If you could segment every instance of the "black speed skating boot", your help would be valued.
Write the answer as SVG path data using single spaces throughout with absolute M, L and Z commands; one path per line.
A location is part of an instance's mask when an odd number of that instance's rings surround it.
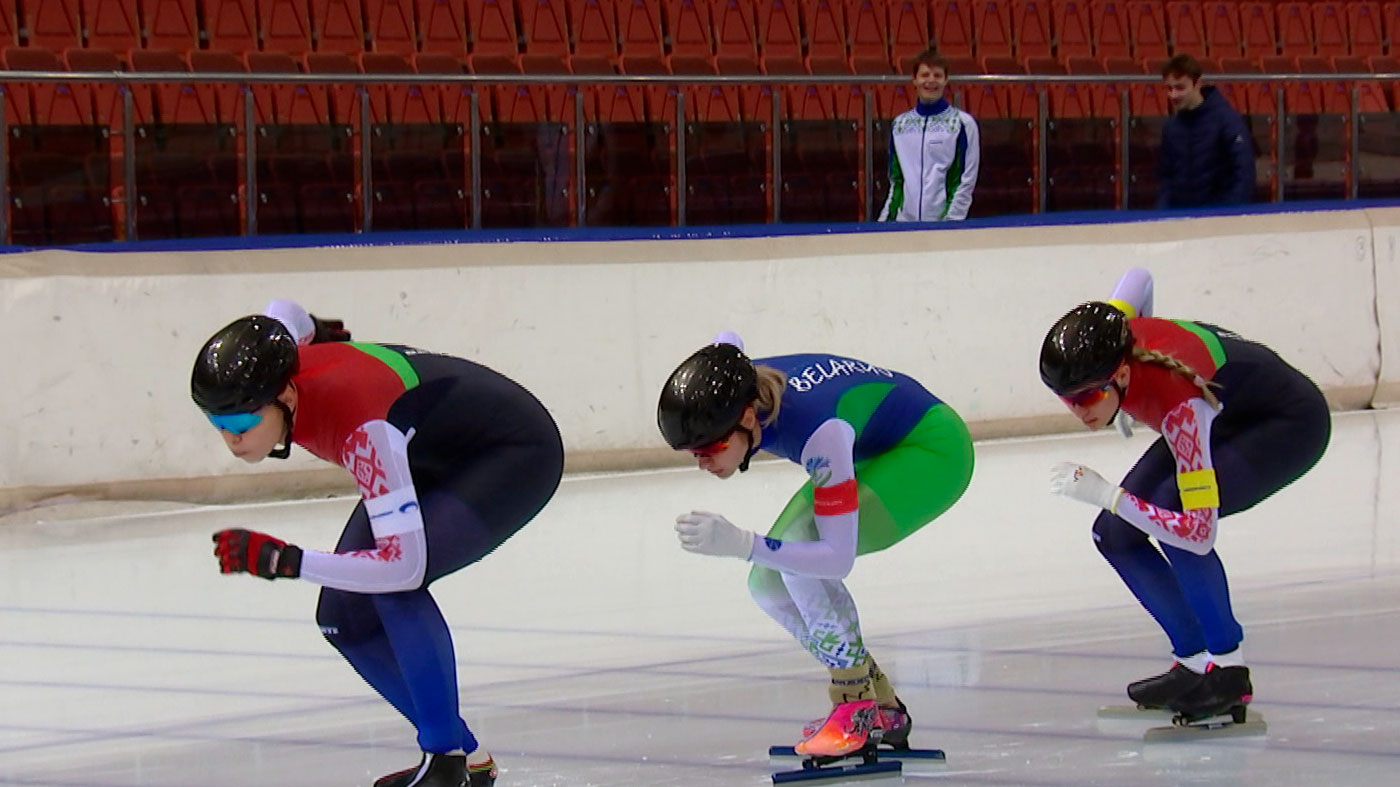
M 375 782 L 374 787 L 469 787 L 468 772 L 465 756 L 429 753 L 425 752 L 418 766 L 384 776 Z M 494 776 L 491 781 L 481 783 L 488 786 L 494 783 Z M 476 787 L 477 782 L 471 781 L 471 787 Z
M 1248 667 L 1243 666 L 1212 667 L 1198 686 L 1180 697 L 1170 707 L 1187 723 L 1227 714 L 1231 715 L 1238 724 L 1245 721 L 1245 707 L 1252 699 L 1253 690 Z
M 1164 709 L 1173 707 L 1172 702 L 1198 687 L 1204 680 L 1204 676 L 1189 669 L 1178 662 L 1174 664 L 1168 672 L 1131 683 L 1127 688 L 1127 695 L 1143 709 Z

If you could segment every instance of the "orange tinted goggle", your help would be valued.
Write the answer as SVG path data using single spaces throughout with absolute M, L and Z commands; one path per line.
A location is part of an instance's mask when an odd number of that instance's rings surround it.
M 1068 405 L 1083 408 L 1090 408 L 1105 400 L 1108 396 L 1108 392 L 1114 388 L 1114 381 L 1110 380 L 1100 387 L 1086 389 L 1072 394 L 1060 395 L 1061 400 Z
M 696 457 L 711 457 L 721 453 L 729 447 L 730 443 L 731 432 L 719 440 L 689 449 L 692 454 Z

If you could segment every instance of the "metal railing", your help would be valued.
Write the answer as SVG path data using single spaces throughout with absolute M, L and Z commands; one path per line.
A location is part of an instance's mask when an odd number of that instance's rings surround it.
M 244 192 L 242 223 L 244 234 L 257 234 L 257 135 L 247 132 L 256 127 L 253 86 L 262 84 L 347 85 L 356 86 L 360 200 L 359 232 L 370 232 L 374 226 L 372 150 L 370 87 L 380 85 L 564 85 L 575 88 L 599 85 L 755 85 L 759 86 L 818 85 L 861 87 L 910 84 L 909 76 L 793 75 L 789 76 L 461 74 L 340 74 L 0 71 L 0 94 L 22 83 L 116 84 L 120 86 L 123 166 L 119 183 L 125 196 L 122 218 L 125 238 L 137 237 L 136 208 L 141 187 L 136 177 L 134 86 L 158 84 L 238 84 L 241 106 L 238 113 L 245 133 L 238 135 Z M 1040 212 L 1047 210 L 1047 133 L 1051 122 L 1047 87 L 1070 84 L 1101 85 L 1161 84 L 1157 75 L 957 75 L 948 83 L 954 98 L 967 88 L 983 84 L 1031 84 L 1037 86 L 1035 191 Z M 1219 74 L 1206 77 L 1210 84 L 1270 83 L 1274 94 L 1275 156 L 1281 161 L 1285 148 L 1286 84 L 1300 82 L 1348 83 L 1347 146 L 1352 163 L 1359 157 L 1359 82 L 1400 83 L 1400 73 L 1304 74 Z M 782 221 L 782 94 L 775 90 L 770 94 L 771 116 L 766 128 L 772 189 L 769 193 L 771 220 Z M 478 91 L 471 91 L 468 152 L 471 228 L 482 227 L 481 116 Z M 687 210 L 686 104 L 684 91 L 677 91 L 675 103 L 674 171 L 668 174 L 676 185 L 675 212 L 678 226 L 685 226 Z M 864 178 L 859 188 L 867 221 L 875 217 L 873 130 L 876 122 L 873 94 L 866 90 L 861 121 L 864 143 L 858 153 Z M 1132 116 L 1128 91 L 1122 91 L 1116 119 L 1119 172 L 1126 176 L 1131 167 L 1129 133 Z M 585 198 L 588 176 L 580 146 L 573 145 L 573 221 L 582 227 L 588 223 Z M 10 206 L 9 135 L 0 135 L 0 200 Z M 574 90 L 572 128 L 577 135 L 585 126 L 585 102 L 582 90 Z M 0 210 L 0 239 L 9 239 L 9 210 Z M 1283 200 L 1283 177 L 1275 177 L 1273 200 Z M 1346 196 L 1356 198 L 1359 178 L 1350 175 Z M 9 128 L 5 101 L 0 96 L 0 128 Z M 1124 182 L 1117 203 L 1126 207 L 1130 184 Z M 984 162 L 984 172 L 996 162 Z

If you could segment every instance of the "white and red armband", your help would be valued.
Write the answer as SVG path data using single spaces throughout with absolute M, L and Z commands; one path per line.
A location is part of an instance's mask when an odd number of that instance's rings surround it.
M 1122 494 L 1113 513 L 1159 541 L 1199 555 L 1210 553 L 1216 537 L 1220 496 L 1210 448 L 1210 430 L 1217 411 L 1202 398 L 1193 397 L 1170 411 L 1163 419 L 1162 434 L 1176 461 L 1178 485 L 1183 511 L 1176 511 L 1155 505 L 1127 492 Z
M 769 538 L 756 539 L 751 558 L 753 562 L 787 573 L 824 578 L 842 579 L 851 571 L 856 555 L 859 520 L 859 493 L 854 471 L 854 428 L 844 420 L 831 418 L 817 428 L 805 444 L 801 459 L 813 486 L 813 516 L 816 540 L 780 540 Z
M 386 421 L 376 420 L 364 423 L 348 437 L 342 449 L 341 462 L 353 475 L 359 487 L 375 543 L 372 549 L 336 554 L 303 550 L 302 577 L 322 585 L 352 592 L 385 593 L 415 589 L 421 585 L 426 572 L 427 544 L 421 510 L 408 461 L 407 449 L 410 437 Z

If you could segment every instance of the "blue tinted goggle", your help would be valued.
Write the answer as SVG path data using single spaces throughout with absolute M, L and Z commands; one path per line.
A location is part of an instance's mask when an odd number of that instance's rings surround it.
M 241 413 L 218 415 L 205 413 L 216 429 L 238 435 L 243 434 L 255 427 L 264 419 L 257 413 Z

